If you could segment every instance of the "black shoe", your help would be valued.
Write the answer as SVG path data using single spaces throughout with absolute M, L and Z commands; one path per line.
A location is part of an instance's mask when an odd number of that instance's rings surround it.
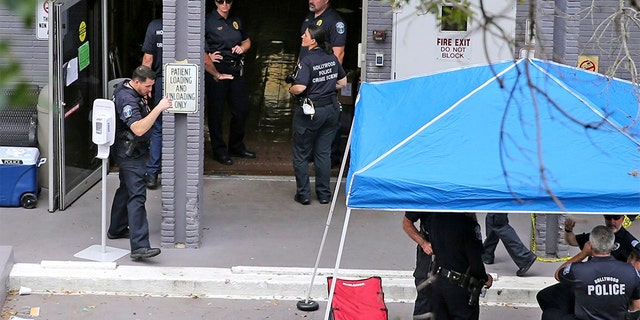
M 318 199 L 320 204 L 328 204 L 330 200 L 328 199 L 330 198 L 320 198 Z
M 158 174 L 156 173 L 147 173 L 145 174 L 145 178 L 146 184 L 148 189 L 156 189 L 158 186 Z
M 246 150 L 238 152 L 234 151 L 232 151 L 230 152 L 231 156 L 243 158 L 248 158 L 252 159 L 256 158 L 256 154 L 257 153 Z
M 116 234 L 114 235 L 108 232 L 107 233 L 107 238 L 112 239 L 129 239 L 130 237 L 129 229 L 126 229 L 126 230 L 119 234 Z
M 303 205 L 309 205 L 311 202 L 309 198 L 306 198 L 300 195 L 296 194 L 294 197 L 294 199 L 297 203 L 298 202 Z
M 214 156 L 215 160 L 222 164 L 227 165 L 231 165 L 233 164 L 233 160 L 228 156 L 226 155 L 222 155 L 224 156 Z
M 520 277 L 525 275 L 525 273 L 529 270 L 532 265 L 537 259 L 534 255 L 534 258 L 516 272 L 516 275 Z
M 134 260 L 150 258 L 158 255 L 162 252 L 159 248 L 155 248 L 143 247 L 144 248 L 139 248 L 131 252 L 130 257 Z

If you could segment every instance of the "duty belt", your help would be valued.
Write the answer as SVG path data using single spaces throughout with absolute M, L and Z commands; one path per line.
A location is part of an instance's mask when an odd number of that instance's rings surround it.
M 451 270 L 446 269 L 439 266 L 435 273 L 442 276 L 447 279 L 451 282 L 463 288 L 474 287 L 481 282 L 480 280 L 467 274 L 465 274 Z
M 234 67 L 240 66 L 241 62 L 240 60 L 230 59 L 225 59 L 218 62 L 218 63 L 230 65 Z
M 333 99 L 331 98 L 326 98 L 322 99 L 317 99 L 319 100 L 312 99 L 313 103 L 316 108 L 325 106 L 329 106 L 329 105 L 333 106 Z

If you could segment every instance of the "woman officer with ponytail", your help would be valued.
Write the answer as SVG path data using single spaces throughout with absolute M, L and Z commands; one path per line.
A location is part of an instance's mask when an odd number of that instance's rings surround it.
M 302 36 L 302 46 L 310 50 L 298 63 L 294 77 L 294 82 L 288 91 L 300 98 L 300 103 L 294 111 L 292 131 L 292 142 L 293 164 L 296 180 L 296 192 L 294 200 L 304 205 L 311 204 L 311 191 L 309 177 L 309 160 L 313 157 L 316 180 L 315 192 L 319 202 L 323 204 L 328 203 L 331 197 L 330 183 L 331 165 L 330 155 L 332 141 L 336 133 L 339 111 L 339 105 L 337 100 L 336 91 L 347 85 L 346 74 L 332 50 L 331 44 L 325 41 L 325 30 L 318 26 L 314 25 L 308 27 Z

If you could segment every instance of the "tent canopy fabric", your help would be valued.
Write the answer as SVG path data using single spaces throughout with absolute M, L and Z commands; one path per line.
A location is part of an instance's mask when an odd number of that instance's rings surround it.
M 640 213 L 640 160 L 639 87 L 627 81 L 608 77 L 580 69 L 534 59 L 522 59 L 480 66 L 467 67 L 410 79 L 375 83 L 363 83 L 360 88 L 351 136 L 349 173 L 346 181 L 347 207 L 355 209 L 405 210 L 454 212 L 625 213 Z

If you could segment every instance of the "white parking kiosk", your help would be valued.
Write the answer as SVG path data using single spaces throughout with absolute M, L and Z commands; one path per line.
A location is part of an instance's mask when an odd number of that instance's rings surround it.
M 113 101 L 105 99 L 95 99 L 92 111 L 92 141 L 98 146 L 97 158 L 102 159 L 102 205 L 101 228 L 101 245 L 93 245 L 75 254 L 75 257 L 91 260 L 105 262 L 113 262 L 130 252 L 128 250 L 110 247 L 106 247 L 107 221 L 107 178 L 109 166 L 109 160 L 110 148 L 113 144 L 115 140 L 115 106 Z

